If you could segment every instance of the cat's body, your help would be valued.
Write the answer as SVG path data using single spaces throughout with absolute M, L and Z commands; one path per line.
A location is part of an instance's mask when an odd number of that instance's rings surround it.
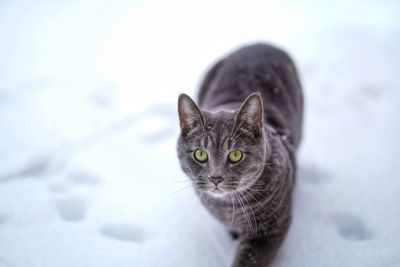
M 207 74 L 200 89 L 198 98 L 199 108 L 185 95 L 180 97 L 178 106 L 182 133 L 178 141 L 178 155 L 183 170 L 192 180 L 202 202 L 210 212 L 226 225 L 232 233 L 238 234 L 241 240 L 233 266 L 238 267 L 250 266 L 259 267 L 267 266 L 272 259 L 283 240 L 289 227 L 291 218 L 291 196 L 294 185 L 295 167 L 295 153 L 300 141 L 303 109 L 303 101 L 300 83 L 293 62 L 286 53 L 272 46 L 259 44 L 243 48 L 217 63 Z

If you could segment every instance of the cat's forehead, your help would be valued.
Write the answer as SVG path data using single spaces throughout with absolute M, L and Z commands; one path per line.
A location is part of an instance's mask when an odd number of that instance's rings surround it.
M 206 130 L 205 135 L 202 136 L 202 145 L 209 150 L 209 152 L 215 156 L 219 155 L 226 150 L 229 145 L 229 140 L 232 129 L 234 122 L 234 112 L 222 110 L 223 111 L 211 112 L 203 112 L 205 119 L 205 126 Z
M 221 110 L 220 111 L 212 112 L 203 112 L 205 119 L 205 125 L 207 130 L 210 131 L 222 129 L 225 131 L 232 128 L 234 123 L 235 115 L 235 111 L 231 111 Z

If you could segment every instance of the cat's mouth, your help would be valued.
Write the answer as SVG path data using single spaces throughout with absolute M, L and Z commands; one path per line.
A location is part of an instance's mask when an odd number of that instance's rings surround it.
M 212 185 L 204 186 L 205 185 L 197 187 L 199 191 L 210 194 L 211 195 L 216 195 L 220 196 L 226 193 L 228 193 L 228 190 L 220 186 L 216 186 Z
M 228 184 L 224 183 L 220 183 L 216 185 L 209 183 L 205 181 L 198 181 L 196 184 L 197 189 L 201 192 L 206 193 L 212 196 L 219 197 L 220 197 L 233 192 L 237 190 L 235 185 L 234 187 L 234 185 L 230 183 Z
M 204 187 L 200 187 L 199 189 L 204 192 L 217 192 L 215 193 L 222 192 L 226 192 L 227 190 L 222 188 L 219 186 L 206 186 Z

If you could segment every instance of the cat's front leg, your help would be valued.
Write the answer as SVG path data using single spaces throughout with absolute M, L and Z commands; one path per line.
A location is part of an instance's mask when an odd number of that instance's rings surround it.
M 250 239 L 241 240 L 233 263 L 232 267 L 267 267 L 272 260 L 281 244 L 283 240 L 283 235 L 282 236 L 270 238 L 266 237 L 258 237 Z

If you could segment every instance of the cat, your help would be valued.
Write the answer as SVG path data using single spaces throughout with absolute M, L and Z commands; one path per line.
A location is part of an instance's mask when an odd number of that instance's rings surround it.
M 296 154 L 301 139 L 303 114 L 303 98 L 301 85 L 293 60 L 282 50 L 269 44 L 255 44 L 240 48 L 214 65 L 206 75 L 200 87 L 198 98 L 198 106 L 188 95 L 180 94 L 178 101 L 178 113 L 181 132 L 177 142 L 177 152 L 182 170 L 191 179 L 195 190 L 204 206 L 229 229 L 233 237 L 239 237 L 240 239 L 232 267 L 265 267 L 271 263 L 285 237 L 290 225 L 291 219 L 292 192 L 295 184 Z

